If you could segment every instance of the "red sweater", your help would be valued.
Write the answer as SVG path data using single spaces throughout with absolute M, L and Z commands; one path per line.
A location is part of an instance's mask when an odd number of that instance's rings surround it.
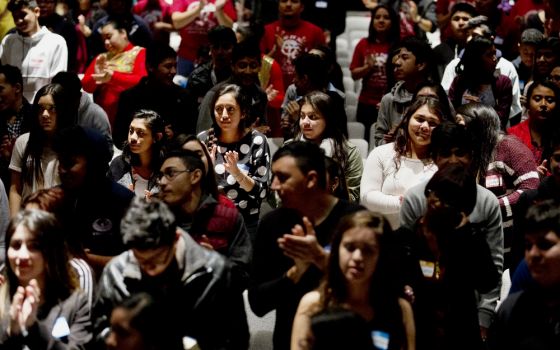
M 114 120 L 116 115 L 119 97 L 122 92 L 136 85 L 147 73 L 145 65 L 145 48 L 139 48 L 139 51 L 129 72 L 114 71 L 110 81 L 104 84 L 97 84 L 91 75 L 95 73 L 95 65 L 99 57 L 104 54 L 98 55 L 89 65 L 82 79 L 82 85 L 84 90 L 94 94 L 94 101 L 102 107 L 106 111 L 112 128 L 114 125 Z M 124 52 L 131 50 L 136 47 L 130 44 L 125 48 Z

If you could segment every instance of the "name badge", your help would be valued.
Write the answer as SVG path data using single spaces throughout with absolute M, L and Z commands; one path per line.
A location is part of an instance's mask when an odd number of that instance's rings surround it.
M 383 350 L 387 350 L 389 347 L 389 340 L 390 338 L 388 333 L 381 331 L 372 331 L 371 334 L 372 339 L 374 347 L 377 349 Z
M 315 7 L 318 8 L 324 9 L 328 7 L 328 2 L 326 1 L 316 1 L 315 3 Z
M 489 175 L 491 176 L 487 176 L 485 180 L 486 186 L 484 187 L 489 188 L 501 187 L 502 185 L 502 180 L 501 176 L 495 175 Z
M 423 276 L 427 278 L 430 278 L 434 276 L 435 268 L 435 263 L 430 261 L 428 261 L 420 260 L 419 262 Z
M 52 332 L 53 337 L 58 339 L 66 337 L 70 334 L 70 329 L 65 317 L 60 316 L 62 317 L 57 318 L 54 325 Z

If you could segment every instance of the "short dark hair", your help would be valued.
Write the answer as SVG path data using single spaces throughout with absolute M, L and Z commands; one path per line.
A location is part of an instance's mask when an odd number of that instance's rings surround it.
M 405 38 L 397 45 L 394 47 L 398 50 L 404 48 L 414 54 L 417 63 L 426 63 L 430 67 L 432 66 L 431 62 L 433 57 L 433 51 L 430 45 L 424 40 L 419 39 L 415 37 L 410 36 Z
M 435 161 L 442 152 L 456 148 L 463 150 L 467 153 L 472 154 L 473 150 L 470 137 L 465 127 L 457 123 L 449 121 L 444 121 L 437 125 L 432 132 L 430 146 L 430 153 L 433 160 Z
M 310 171 L 316 171 L 318 175 L 318 184 L 321 189 L 326 189 L 326 172 L 324 156 L 325 157 L 324 151 L 317 145 L 310 142 L 296 141 L 287 144 L 280 148 L 274 155 L 272 161 L 274 162 L 283 157 L 288 156 L 294 157 L 299 170 L 304 174 L 306 174 Z
M 10 0 L 7 7 L 8 10 L 13 13 L 24 8 L 26 8 L 33 9 L 38 7 L 37 1 L 33 0 Z
M 478 16 L 478 12 L 474 6 L 468 3 L 464 2 L 459 2 L 454 5 L 453 5 L 450 11 L 450 15 L 452 16 L 457 12 L 463 12 L 467 13 L 472 17 Z
M 23 90 L 23 80 L 21 71 L 18 67 L 6 64 L 2 64 L 4 65 L 0 65 L 0 74 L 4 74 L 6 82 L 13 86 L 14 85 L 19 84 L 22 88 L 22 92 Z
M 430 193 L 434 193 L 441 202 L 445 204 L 461 211 L 468 215 L 472 212 L 476 204 L 477 192 L 477 187 L 476 178 L 472 171 L 463 165 L 459 164 L 449 164 L 436 172 L 426 185 L 425 192 L 426 198 Z
M 232 53 L 232 64 L 244 58 L 249 58 L 256 59 L 260 64 L 261 60 L 261 51 L 256 41 L 252 40 L 246 40 L 234 46 Z
M 146 52 L 146 59 L 145 63 L 148 70 L 152 69 L 150 68 L 156 69 L 160 63 L 169 58 L 176 58 L 177 54 L 175 50 L 167 44 L 155 43 L 147 47 Z
M 82 88 L 81 81 L 77 74 L 73 72 L 65 71 L 61 71 L 56 74 L 52 79 L 52 83 L 60 84 L 64 89 L 66 93 L 71 99 L 75 101 L 80 99 L 82 94 L 81 93 Z
M 320 56 L 307 53 L 302 53 L 295 59 L 294 63 L 294 67 L 296 72 L 300 77 L 307 76 L 310 82 L 313 87 L 322 88 L 326 88 L 329 82 L 328 79 L 328 69 L 326 61 Z
M 526 234 L 532 234 L 553 231 L 560 238 L 560 204 L 558 200 L 550 199 L 533 205 L 529 208 L 522 222 L 522 231 Z
M 221 43 L 227 43 L 233 45 L 237 44 L 237 39 L 234 31 L 229 27 L 223 25 L 219 25 L 212 28 L 208 31 L 208 40 L 211 45 L 215 45 Z
M 142 250 L 158 248 L 162 246 L 172 246 L 175 239 L 177 227 L 175 217 L 167 205 L 163 201 L 153 198 L 149 200 L 136 196 L 133 199 L 128 209 L 121 222 L 121 231 L 124 243 L 127 247 Z
M 221 131 L 216 121 L 216 115 L 214 110 L 217 102 L 220 97 L 226 94 L 231 93 L 234 97 L 241 110 L 241 114 L 246 116 L 240 121 L 239 125 L 239 129 L 243 131 L 246 127 L 246 124 L 250 119 L 252 103 L 250 93 L 242 87 L 238 85 L 234 84 L 222 84 L 218 89 L 214 95 L 211 102 L 211 115 L 213 123 L 214 132 L 218 136 L 220 135 Z
M 163 159 L 162 164 L 169 158 L 179 158 L 181 161 L 190 172 L 196 169 L 200 170 L 203 175 L 206 175 L 204 163 L 198 154 L 192 151 L 179 148 L 174 148 L 165 154 Z M 207 178 L 206 176 L 202 176 L 200 184 L 203 191 L 207 193 L 208 187 Z M 213 166 L 209 163 L 209 167 Z

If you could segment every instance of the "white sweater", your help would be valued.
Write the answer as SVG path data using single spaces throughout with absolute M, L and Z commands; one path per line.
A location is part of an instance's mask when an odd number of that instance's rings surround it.
M 421 160 L 404 157 L 400 157 L 398 171 L 395 162 L 395 156 L 394 143 L 389 143 L 375 148 L 369 155 L 366 161 L 360 186 L 360 203 L 372 211 L 377 212 L 385 215 L 394 230 L 400 226 L 399 219 L 399 213 L 401 205 L 401 201 L 400 197 L 410 188 L 421 182 L 430 178 L 437 170 L 437 166 L 431 162 L 426 164 Z
M 68 52 L 65 40 L 62 36 L 51 32 L 44 26 L 37 33 L 30 37 L 24 37 L 17 33 L 13 33 L 5 36 L 0 47 L 0 59 L 3 64 L 7 64 L 18 67 L 21 71 L 24 83 L 23 94 L 28 101 L 32 104 L 35 93 L 43 86 L 50 83 L 53 76 L 59 72 L 67 70 Z

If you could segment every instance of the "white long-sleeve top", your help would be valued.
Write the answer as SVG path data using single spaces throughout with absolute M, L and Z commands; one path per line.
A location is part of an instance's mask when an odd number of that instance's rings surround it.
M 395 158 L 396 152 L 394 148 L 394 143 L 389 143 L 375 148 L 369 155 L 366 161 L 360 186 L 360 203 L 372 211 L 380 213 L 386 216 L 393 229 L 397 229 L 400 225 L 399 220 L 399 213 L 401 205 L 401 198 L 408 189 L 425 180 L 429 179 L 437 170 L 437 166 L 431 162 L 427 163 L 422 160 L 409 158 L 401 156 L 398 161 L 399 165 L 398 170 L 395 163 Z

